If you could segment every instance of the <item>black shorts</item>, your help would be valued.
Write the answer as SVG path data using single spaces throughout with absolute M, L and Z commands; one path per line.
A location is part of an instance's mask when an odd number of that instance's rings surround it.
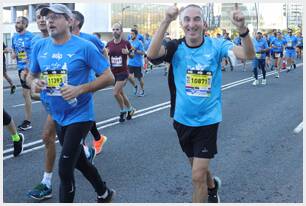
M 273 54 L 273 58 L 276 59 L 279 57 L 276 57 L 276 54 L 280 54 L 280 58 L 283 58 L 283 52 L 274 52 Z
M 22 88 L 26 89 L 30 89 L 31 88 L 27 86 L 26 81 L 21 79 L 21 72 L 24 70 L 20 70 L 19 69 L 18 74 Z
M 128 66 L 128 69 L 130 74 L 134 74 L 134 77 L 137 78 L 142 78 L 143 76 L 142 72 L 141 67 L 138 67 Z
M 173 125 L 177 133 L 179 139 L 180 145 L 183 151 L 187 156 L 189 158 L 195 157 L 200 158 L 205 158 L 210 159 L 214 158 L 214 155 L 217 154 L 217 135 L 218 127 L 219 123 L 204 126 L 196 127 L 187 126 L 180 123 L 174 120 Z
M 296 46 L 301 50 L 303 50 L 303 46 Z
M 125 81 L 128 77 L 129 76 L 128 72 L 122 72 L 114 74 L 115 80 L 115 82 L 120 81 Z

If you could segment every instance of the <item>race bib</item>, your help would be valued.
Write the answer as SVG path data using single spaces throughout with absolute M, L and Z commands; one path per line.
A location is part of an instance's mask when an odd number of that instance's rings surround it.
M 279 58 L 281 54 L 279 53 L 275 53 L 275 57 Z
M 256 53 L 256 58 L 259 59 L 261 58 L 261 53 Z
M 43 72 L 42 76 L 44 80 L 45 80 L 47 85 L 46 86 L 47 94 L 50 96 L 61 96 L 61 94 L 60 89 L 62 84 L 66 84 L 67 82 L 67 70 L 50 70 Z
M 211 86 L 212 76 L 212 72 L 205 71 L 191 70 L 187 70 L 186 77 L 186 86 L 185 84 L 186 93 L 187 95 L 192 96 L 205 97 L 209 97 L 211 94 Z
M 22 52 L 18 52 L 18 60 L 22 61 L 26 61 L 27 59 L 27 55 L 25 51 L 20 51 Z
M 292 47 L 292 41 L 288 41 L 287 45 L 288 47 Z
M 113 57 L 112 55 L 111 59 L 111 63 L 113 67 L 122 67 L 122 56 L 117 57 Z

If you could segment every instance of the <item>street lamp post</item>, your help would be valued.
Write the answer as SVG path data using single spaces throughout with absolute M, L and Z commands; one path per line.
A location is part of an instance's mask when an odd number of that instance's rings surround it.
M 124 11 L 127 9 L 131 7 L 129 6 L 125 6 L 127 7 L 123 7 L 121 11 L 121 24 L 123 28 L 123 20 L 124 18 L 123 17 Z

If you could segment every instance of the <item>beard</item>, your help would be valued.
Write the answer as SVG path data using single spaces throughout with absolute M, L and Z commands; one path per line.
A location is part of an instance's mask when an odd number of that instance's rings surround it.
M 15 27 L 16 31 L 19 33 L 23 31 L 24 29 L 23 28 Z
M 120 34 L 114 33 L 113 35 L 115 39 L 118 39 L 122 36 Z

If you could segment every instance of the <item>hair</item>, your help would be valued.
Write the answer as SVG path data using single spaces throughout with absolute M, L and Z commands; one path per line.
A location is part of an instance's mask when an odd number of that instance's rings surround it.
M 185 7 L 182 7 L 179 12 L 180 21 L 181 19 L 182 21 L 181 16 L 181 15 L 185 9 L 186 11 L 186 9 L 191 7 L 198 8 L 200 10 L 201 14 L 201 16 L 200 16 L 204 22 L 204 12 L 202 8 L 203 7 L 198 6 L 200 5 L 192 4 L 190 4 Z
M 100 39 L 101 39 L 101 35 L 97 32 L 94 32 L 93 35 L 95 35 Z
M 123 28 L 121 23 L 117 22 L 113 24 L 112 27 L 115 27 L 113 26 L 118 25 L 121 31 L 123 31 Z
M 134 29 L 133 30 L 132 28 L 131 32 L 135 33 L 136 37 L 138 33 L 138 31 Z
M 27 28 L 29 22 L 28 18 L 24 17 L 25 16 L 20 16 L 16 18 L 21 18 L 23 24 L 25 24 Z
M 35 7 L 37 8 L 35 10 L 36 12 L 44 8 L 48 7 L 49 6 L 45 4 L 41 4 Z
M 82 14 L 78 11 L 72 11 L 73 15 L 74 13 L 74 18 L 80 22 L 78 25 L 79 29 L 81 29 L 84 23 L 84 18 L 83 14 Z

